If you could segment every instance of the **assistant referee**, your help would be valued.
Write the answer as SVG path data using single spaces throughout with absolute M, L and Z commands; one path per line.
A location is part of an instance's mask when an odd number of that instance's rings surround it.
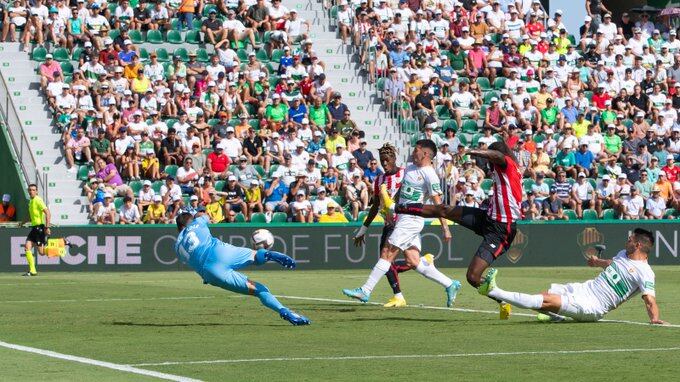
M 37 275 L 35 264 L 35 259 L 32 252 L 32 247 L 37 247 L 39 255 L 44 255 L 45 245 L 47 242 L 47 238 L 50 234 L 50 228 L 51 214 L 47 206 L 38 194 L 38 189 L 36 184 L 31 184 L 27 187 L 30 199 L 28 207 L 30 220 L 32 228 L 26 239 L 25 246 L 25 254 L 29 269 L 23 276 L 31 277 Z

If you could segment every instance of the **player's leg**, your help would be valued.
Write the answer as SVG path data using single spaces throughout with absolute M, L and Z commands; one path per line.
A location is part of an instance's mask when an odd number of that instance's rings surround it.
M 387 246 L 382 250 L 380 258 L 372 270 L 363 286 L 353 289 L 343 289 L 342 291 L 345 295 L 359 300 L 362 302 L 368 302 L 370 295 L 378 281 L 389 271 L 392 262 L 399 252 L 399 248 L 389 243 L 389 239 Z M 394 236 L 394 232 L 391 236 Z
M 549 312 L 558 313 L 561 307 L 561 296 L 545 292 L 541 294 L 529 294 L 502 290 L 496 283 L 496 277 L 498 272 L 496 269 L 490 268 L 484 280 L 478 289 L 480 294 L 495 298 L 509 303 L 515 306 L 526 309 L 540 310 Z
M 388 300 L 384 307 L 403 307 L 407 305 L 406 301 L 401 291 L 398 274 L 399 270 L 394 262 L 390 266 L 390 268 L 385 275 L 393 292 L 394 296 Z M 392 225 L 386 225 L 383 229 L 381 236 L 379 248 L 380 248 L 382 256 L 382 251 L 386 250 L 387 240 L 395 227 Z
M 32 252 L 32 248 L 34 247 L 34 242 L 28 237 L 25 244 L 25 255 L 29 268 L 28 272 L 27 272 L 22 275 L 27 276 L 33 276 L 37 275 L 35 264 L 35 259 Z M 30 233 L 29 236 L 30 238 Z
M 446 306 L 451 307 L 455 301 L 457 294 L 461 287 L 461 283 L 457 280 L 453 280 L 438 270 L 435 265 L 420 257 L 419 236 L 418 240 L 409 248 L 404 251 L 407 263 L 420 274 L 444 287 L 446 292 Z

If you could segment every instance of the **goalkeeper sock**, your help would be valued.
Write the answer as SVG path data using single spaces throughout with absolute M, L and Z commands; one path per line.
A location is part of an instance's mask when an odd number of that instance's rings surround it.
M 260 300 L 263 305 L 272 310 L 278 313 L 283 306 L 269 290 L 266 286 L 258 282 L 255 282 L 256 289 L 255 290 L 255 294 Z
M 522 293 L 514 292 L 507 292 L 497 287 L 490 291 L 488 295 L 492 297 L 496 298 L 509 303 L 520 308 L 531 309 L 540 309 L 543 303 L 543 295 L 531 295 Z
M 35 261 L 34 257 L 31 250 L 27 249 L 25 253 L 26 258 L 29 268 L 29 273 L 34 274 L 36 274 Z

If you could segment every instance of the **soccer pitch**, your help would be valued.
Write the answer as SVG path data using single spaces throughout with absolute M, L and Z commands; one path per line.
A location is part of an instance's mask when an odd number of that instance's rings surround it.
M 14 274 L 0 274 L 0 381 L 112 381 L 193 380 L 216 381 L 273 380 L 294 381 L 341 380 L 352 381 L 379 380 L 523 380 L 541 379 L 562 380 L 676 380 L 680 355 L 680 326 L 656 327 L 639 324 L 648 322 L 642 300 L 638 296 L 606 317 L 611 322 L 541 324 L 526 311 L 514 308 L 510 321 L 499 321 L 496 304 L 464 284 L 454 310 L 444 309 L 445 295 L 443 289 L 413 272 L 402 274 L 402 287 L 410 307 L 394 310 L 377 305 L 359 304 L 343 297 L 339 289 L 361 285 L 369 271 L 275 271 L 246 271 L 253 279 L 266 283 L 284 304 L 312 319 L 312 326 L 293 327 L 251 297 L 241 296 L 202 284 L 198 275 L 189 272 L 137 273 L 41 273 L 39 277 L 26 279 Z M 596 276 L 596 268 L 501 268 L 497 282 L 505 289 L 538 292 L 553 282 L 581 281 Z M 653 267 L 657 276 L 657 295 L 662 319 L 680 325 L 680 267 Z M 390 296 L 388 285 L 382 280 L 372 295 L 372 302 L 385 302 Z M 464 269 L 443 269 L 445 274 L 464 279 Z M 15 345 L 31 347 L 20 351 Z

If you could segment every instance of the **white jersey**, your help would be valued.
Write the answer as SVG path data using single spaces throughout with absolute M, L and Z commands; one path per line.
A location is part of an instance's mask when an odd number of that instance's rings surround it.
M 404 169 L 404 173 L 401 183 L 398 203 L 424 203 L 429 202 L 432 197 L 437 195 L 441 195 L 440 181 L 435 170 L 432 166 L 421 167 L 411 164 Z M 396 221 L 395 228 L 388 240 L 389 243 L 403 250 L 411 248 L 421 249 L 420 233 L 424 226 L 424 218 L 419 216 L 407 215 L 398 215 Z
M 602 313 L 606 313 L 614 309 L 640 292 L 644 295 L 655 296 L 655 274 L 647 262 L 634 260 L 629 259 L 625 250 L 621 250 L 612 260 L 612 262 L 597 278 L 588 281 L 583 284 L 584 288 L 598 301 L 602 310 Z

